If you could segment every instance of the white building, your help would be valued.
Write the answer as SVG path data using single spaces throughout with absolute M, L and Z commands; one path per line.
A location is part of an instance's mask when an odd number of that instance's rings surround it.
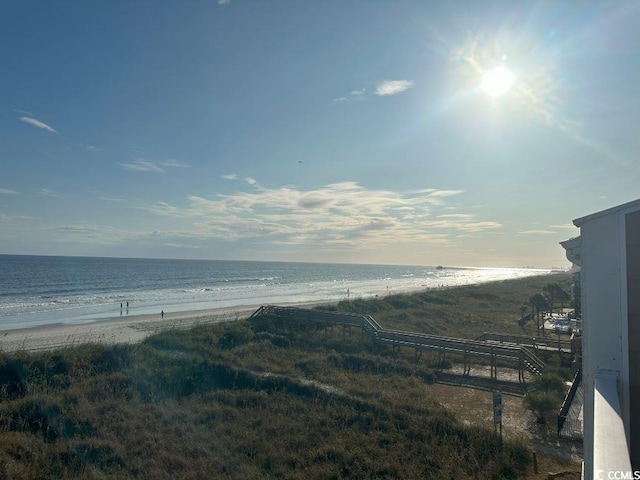
M 574 220 L 574 224 L 580 228 L 580 236 L 561 243 L 567 251 L 567 258 L 582 268 L 580 273 L 583 328 L 583 350 L 582 373 L 584 393 L 584 479 L 630 478 L 618 473 L 640 470 L 640 200 L 624 204 Z

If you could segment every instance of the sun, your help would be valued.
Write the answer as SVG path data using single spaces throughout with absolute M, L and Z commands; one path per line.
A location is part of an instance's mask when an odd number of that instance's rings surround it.
M 509 91 L 515 79 L 515 75 L 507 68 L 502 65 L 484 73 L 480 85 L 481 90 L 488 95 L 495 98 L 500 97 Z

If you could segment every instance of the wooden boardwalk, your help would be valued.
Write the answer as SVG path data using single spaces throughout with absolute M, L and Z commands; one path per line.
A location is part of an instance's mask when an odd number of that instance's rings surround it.
M 576 354 L 580 348 L 580 338 L 571 338 L 566 335 L 548 334 L 548 336 L 538 337 L 531 337 L 527 336 L 501 333 L 485 332 L 475 340 L 496 342 L 501 343 L 516 344 L 529 347 L 535 350 L 557 352 Z
M 344 329 L 355 327 L 360 328 L 363 335 L 368 334 L 375 344 L 389 345 L 395 348 L 404 347 L 414 349 L 417 361 L 425 351 L 437 352 L 443 360 L 446 354 L 452 354 L 462 357 L 464 366 L 464 374 L 468 375 L 471 369 L 472 360 L 481 360 L 491 365 L 491 377 L 497 379 L 498 364 L 519 370 L 519 383 L 525 382 L 525 371 L 537 376 L 542 374 L 546 365 L 525 346 L 520 344 L 482 340 L 472 340 L 387 329 L 383 328 L 372 316 L 347 313 L 331 312 L 293 307 L 270 306 L 261 306 L 249 319 L 267 316 L 285 320 L 326 325 L 342 325 Z

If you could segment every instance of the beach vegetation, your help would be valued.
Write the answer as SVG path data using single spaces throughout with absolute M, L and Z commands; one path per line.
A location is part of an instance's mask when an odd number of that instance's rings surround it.
M 536 322 L 536 336 L 539 336 L 541 329 L 544 336 L 544 329 L 542 324 L 541 326 L 541 317 L 544 313 L 549 307 L 548 299 L 541 293 L 539 292 L 534 294 L 529 297 L 529 302 L 531 306 L 532 310 L 532 316 L 535 316 Z
M 500 442 L 491 429 L 467 424 L 426 393 L 439 374 L 429 361 L 416 362 L 411 353 L 377 347 L 357 329 L 290 323 L 269 317 L 160 332 L 138 344 L 111 346 L 96 344 L 80 345 L 47 352 L 4 354 L 0 359 L 0 478 L 25 479 L 230 478 L 514 478 L 528 474 L 531 454 L 527 439 L 515 436 Z M 486 329 L 490 318 L 519 332 L 516 315 L 528 288 L 503 298 L 491 285 L 431 293 L 344 303 L 338 309 L 358 308 L 375 314 L 382 323 L 397 322 L 400 328 L 412 327 L 470 337 Z
M 550 415 L 558 411 L 562 402 L 562 400 L 568 389 L 567 385 L 567 381 L 571 379 L 572 373 L 570 369 L 563 364 L 560 357 L 547 355 L 548 361 L 545 371 L 542 375 L 534 379 L 531 392 L 527 394 L 524 406 L 536 414 L 536 419 L 539 424 L 546 424 Z
M 486 332 L 498 332 L 531 336 L 539 336 L 541 314 L 548 310 L 548 301 L 542 292 L 546 284 L 557 284 L 560 289 L 567 290 L 572 282 L 569 274 L 560 273 L 550 276 L 528 277 L 522 279 L 423 291 L 418 293 L 391 295 L 368 299 L 345 300 L 327 308 L 332 310 L 373 315 L 376 320 L 387 328 L 472 339 L 477 338 Z M 533 309 L 532 316 L 537 318 L 537 325 L 519 324 L 523 304 Z M 531 301 L 535 295 L 535 303 Z
M 564 304 L 570 300 L 570 294 L 557 282 L 551 282 L 544 285 L 543 290 L 543 294 L 547 300 L 549 312 L 553 312 L 557 301 L 561 303 L 561 309 L 564 308 Z

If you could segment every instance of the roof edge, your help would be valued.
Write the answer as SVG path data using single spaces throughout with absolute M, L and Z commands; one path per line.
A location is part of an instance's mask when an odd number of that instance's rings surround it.
M 596 218 L 602 217 L 607 215 L 624 211 L 631 211 L 640 210 L 640 199 L 635 200 L 597 212 L 578 218 L 573 220 L 573 224 L 577 227 L 581 227 L 585 223 Z

